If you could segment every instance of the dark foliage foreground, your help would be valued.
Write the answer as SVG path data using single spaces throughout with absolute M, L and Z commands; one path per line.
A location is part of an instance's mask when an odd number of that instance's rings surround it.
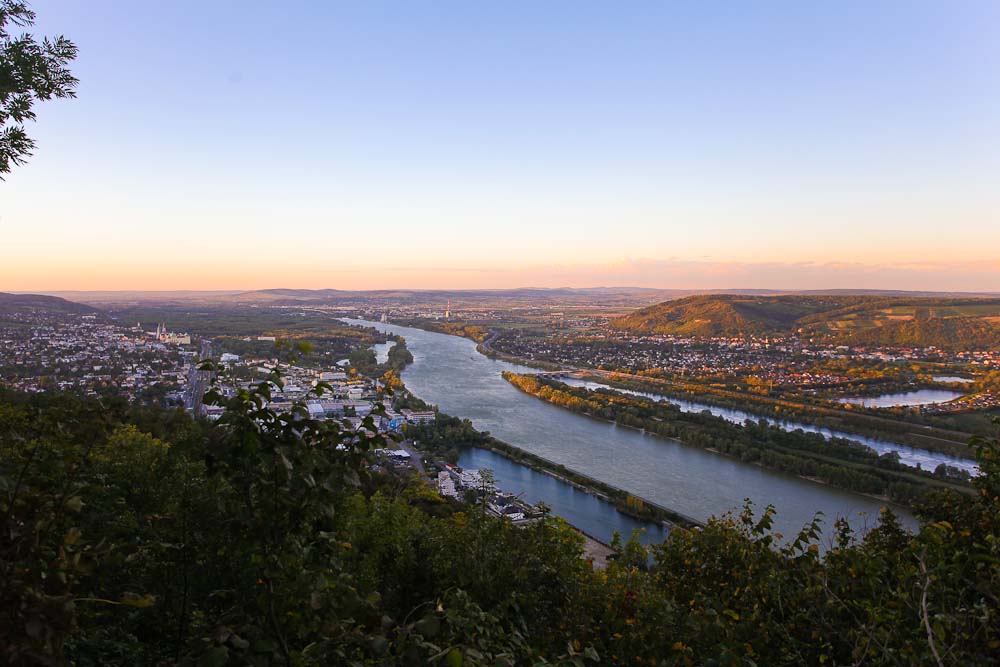
M 606 571 L 594 571 L 581 557 L 581 538 L 557 518 L 522 529 L 486 516 L 476 507 L 447 504 L 419 480 L 369 474 L 365 460 L 381 439 L 345 434 L 335 423 L 310 421 L 304 412 L 278 415 L 267 409 L 268 383 L 224 401 L 228 412 L 215 425 L 193 421 L 184 414 L 60 395 L 0 394 L 0 663 L 22 665 L 482 665 L 553 664 L 570 665 L 991 664 L 1000 656 L 1000 460 L 997 442 L 977 442 L 980 468 L 975 497 L 941 493 L 923 504 L 921 531 L 909 535 L 888 512 L 863 539 L 838 523 L 835 542 L 821 553 L 816 524 L 790 540 L 771 533 L 771 509 L 715 519 L 702 531 L 676 530 L 649 554 L 633 540 Z

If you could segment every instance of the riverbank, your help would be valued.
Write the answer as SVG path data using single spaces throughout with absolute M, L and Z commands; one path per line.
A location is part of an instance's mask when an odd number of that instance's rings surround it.
M 898 457 L 901 464 L 918 470 L 935 471 L 943 464 L 952 472 L 963 471 L 972 477 L 978 474 L 978 468 L 975 461 L 922 448 L 917 448 L 886 439 L 880 434 L 866 435 L 837 430 L 837 423 L 824 423 L 820 425 L 797 419 L 786 411 L 770 411 L 762 410 L 750 412 L 742 405 L 731 405 L 727 402 L 705 400 L 685 395 L 667 394 L 641 389 L 632 383 L 611 382 L 592 376 L 558 374 L 555 378 L 569 385 L 594 390 L 604 389 L 658 401 L 665 401 L 674 405 L 684 412 L 708 412 L 733 424 L 742 425 L 748 421 L 755 422 L 762 421 L 786 431 L 804 431 L 818 434 L 829 440 L 839 439 L 855 442 L 870 448 L 880 455 L 893 454 Z
M 861 532 L 869 530 L 882 505 L 865 496 L 771 471 L 735 457 L 717 456 L 700 448 L 587 418 L 523 394 L 500 377 L 502 372 L 531 373 L 531 369 L 492 359 L 476 352 L 476 343 L 466 338 L 370 321 L 348 320 L 354 324 L 405 337 L 415 359 L 401 375 L 408 389 L 448 414 L 463 416 L 472 427 L 515 446 L 700 521 L 740 509 L 748 498 L 759 509 L 773 504 L 775 528 L 784 534 L 795 534 L 820 512 L 826 517 L 822 529 L 824 540 L 836 538 L 834 519 L 844 519 Z M 630 535 L 636 521 L 616 511 L 612 505 L 543 474 L 480 448 L 462 449 L 484 455 L 462 461 L 471 468 L 495 466 L 536 501 L 553 498 L 563 517 L 571 517 L 588 532 L 609 541 L 612 529 Z M 906 528 L 916 528 L 916 520 L 904 506 L 893 507 Z
M 528 359 L 514 356 L 495 350 L 490 343 L 498 337 L 498 332 L 490 332 L 489 336 L 477 345 L 476 350 L 481 354 L 491 359 L 503 361 L 508 363 L 520 365 L 547 371 L 556 371 L 563 370 L 564 367 L 554 363 L 541 360 Z
M 884 439 L 888 435 L 898 444 L 971 460 L 974 454 L 967 444 L 971 434 L 922 425 L 861 413 L 857 410 L 838 409 L 770 397 L 746 394 L 720 388 L 712 388 L 690 383 L 680 383 L 628 374 L 590 369 L 577 371 L 582 380 L 589 379 L 628 389 L 662 394 L 666 397 L 704 403 L 718 407 L 740 410 L 754 410 L 764 416 L 782 420 L 795 420 L 814 426 L 866 437 Z
M 548 475 L 579 490 L 597 497 L 614 506 L 617 511 L 626 516 L 642 521 L 653 521 L 669 527 L 678 526 L 685 528 L 702 527 L 703 523 L 697 520 L 648 500 L 633 495 L 621 489 L 542 457 L 535 455 L 491 437 L 487 436 L 491 445 L 482 448 L 503 456 L 519 464 Z
M 414 328 L 435 333 L 439 333 L 467 338 L 481 344 L 488 337 L 490 332 L 485 327 L 454 321 L 446 321 L 417 318 L 410 319 L 393 319 L 391 325 Z
M 975 457 L 967 444 L 973 434 L 925 424 L 916 424 L 871 413 L 871 409 L 860 407 L 848 409 L 742 392 L 696 383 L 674 381 L 589 367 L 568 367 L 541 360 L 517 356 L 498 351 L 490 345 L 488 340 L 478 346 L 477 350 L 488 357 L 519 365 L 547 371 L 561 371 L 577 373 L 584 377 L 590 376 L 612 382 L 635 382 L 645 385 L 644 391 L 657 391 L 666 395 L 734 409 L 757 409 L 779 419 L 793 418 L 815 426 L 873 438 L 891 435 L 898 444 L 971 460 Z
M 471 438 L 463 442 L 453 444 L 477 447 L 504 457 L 517 464 L 549 476 L 578 490 L 598 498 L 611 505 L 621 514 L 636 520 L 655 523 L 667 528 L 676 527 L 691 528 L 703 525 L 700 521 L 646 499 L 638 497 L 624 490 L 512 445 L 474 429 L 477 438 Z M 390 358 L 397 348 L 403 351 L 396 358 L 396 363 L 391 369 L 400 375 L 414 359 L 406 348 L 405 338 L 397 337 L 396 345 L 388 350 Z M 429 410 L 431 406 L 410 391 L 400 382 L 395 389 L 398 400 L 405 397 L 408 405 L 415 403 L 418 408 Z M 446 423 L 450 420 L 461 419 L 439 412 L 435 422 Z M 592 539 L 597 540 L 575 525 L 575 528 Z
M 786 431 L 763 424 L 735 425 L 715 415 L 682 412 L 674 406 L 642 397 L 632 397 L 609 390 L 591 391 L 537 376 L 505 373 L 503 378 L 523 392 L 562 408 L 594 418 L 607 420 L 619 425 L 643 429 L 648 434 L 682 442 L 687 445 L 714 451 L 732 458 L 811 481 L 818 480 L 842 489 L 911 506 L 928 488 L 947 488 L 966 493 L 970 492 L 968 485 L 932 476 L 928 473 L 909 468 L 848 441 L 826 440 L 820 435 Z
M 476 429 L 467 421 L 439 411 L 433 424 L 413 425 L 407 428 L 407 436 L 420 443 L 417 448 L 429 456 L 447 458 L 449 450 L 461 447 L 470 447 L 490 452 L 528 469 L 538 472 L 607 503 L 621 514 L 641 522 L 648 522 L 669 528 L 675 526 L 690 528 L 704 525 L 700 521 L 677 511 L 636 495 L 544 457 L 526 451 Z M 409 391 L 403 399 L 408 406 L 415 406 L 425 410 L 432 408 Z

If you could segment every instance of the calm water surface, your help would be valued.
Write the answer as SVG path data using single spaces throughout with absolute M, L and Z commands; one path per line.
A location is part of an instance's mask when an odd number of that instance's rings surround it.
M 850 397 L 838 399 L 840 402 L 878 408 L 902 406 L 913 406 L 947 402 L 965 395 L 961 392 L 943 389 L 921 389 L 914 391 L 884 395 L 873 397 Z
M 458 465 L 468 469 L 491 469 L 495 474 L 498 488 L 518 494 L 522 499 L 533 504 L 543 500 L 551 508 L 553 513 L 564 518 L 579 529 L 606 542 L 610 542 L 615 531 L 627 540 L 634 530 L 640 531 L 640 540 L 644 543 L 661 543 L 669 531 L 657 524 L 638 521 L 620 513 L 609 503 L 550 476 L 515 462 L 491 451 L 470 447 L 462 450 Z
M 939 464 L 944 463 L 965 470 L 971 474 L 978 474 L 978 468 L 973 460 L 961 458 L 855 434 L 834 430 L 809 424 L 777 419 L 745 411 L 689 401 L 659 394 L 626 389 L 573 378 L 560 378 L 559 381 L 572 386 L 583 387 L 591 390 L 601 388 L 652 399 L 666 401 L 678 406 L 683 412 L 698 412 L 707 411 L 732 423 L 741 424 L 748 420 L 756 421 L 763 420 L 784 430 L 790 431 L 799 430 L 820 434 L 828 439 L 832 437 L 842 438 L 861 443 L 873 449 L 880 454 L 895 452 L 899 455 L 901 463 L 914 467 L 918 465 L 926 470 L 934 470 Z
M 760 508 L 772 503 L 777 509 L 775 529 L 787 535 L 796 532 L 818 512 L 823 511 L 828 535 L 834 519 L 842 516 L 858 529 L 874 522 L 882 503 L 868 497 L 759 468 L 671 440 L 646 435 L 640 432 L 575 414 L 521 392 L 501 378 L 501 371 L 533 372 L 528 368 L 479 355 L 472 340 L 405 327 L 359 320 L 345 321 L 404 336 L 415 361 L 401 375 L 410 391 L 449 414 L 470 419 L 477 428 L 515 446 L 700 520 L 740 507 L 748 497 Z M 593 532 L 599 537 L 608 536 L 615 512 L 604 512 L 594 520 L 606 529 Z M 911 515 L 903 508 L 893 507 L 907 526 L 916 525 Z M 501 483 L 503 489 L 537 495 L 540 488 L 520 489 Z M 555 508 L 556 502 L 546 496 L 545 501 Z
M 388 360 L 388 354 L 390 349 L 396 345 L 396 341 L 389 341 L 373 345 L 373 349 L 378 363 L 386 363 Z

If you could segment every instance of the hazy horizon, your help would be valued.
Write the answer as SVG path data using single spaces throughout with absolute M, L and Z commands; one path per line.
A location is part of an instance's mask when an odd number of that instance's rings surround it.
M 892 289 L 926 291 L 1000 291 L 1000 14 L 997 2 L 806 5 L 788 2 L 735 6 L 673 6 L 642 2 L 623 7 L 561 1 L 523 7 L 446 2 L 423 8 L 400 3 L 203 5 L 190 0 L 157 5 L 38 0 L 34 35 L 64 34 L 77 44 L 78 99 L 47 101 L 27 128 L 38 144 L 35 155 L 0 183 L 0 290 L 255 289 L 281 284 L 299 288 L 495 288 L 519 283 L 543 286 L 625 285 L 669 289 Z
M 424 270 L 406 266 L 369 272 L 364 269 L 312 270 L 316 278 L 293 280 L 280 272 L 236 271 L 203 283 L 178 280 L 175 272 L 143 280 L 141 271 L 132 275 L 127 285 L 114 285 L 111 280 L 101 278 L 98 267 L 90 274 L 77 276 L 74 283 L 60 276 L 47 276 L 45 281 L 31 275 L 4 276 L 5 269 L 0 265 L 0 291 L 14 292 L 123 291 L 250 291 L 267 289 L 416 290 L 550 289 L 567 288 L 581 289 L 598 287 L 673 290 L 775 290 L 782 291 L 859 290 L 1000 293 L 1000 262 L 985 262 L 891 265 L 788 263 L 720 263 L 668 260 L 639 262 L 628 261 L 596 267 L 538 267 L 523 269 L 450 269 Z M 322 275 L 335 275 L 335 280 L 322 279 Z
M 91 290 L 77 289 L 0 290 L 0 292 L 23 295 L 37 294 L 46 295 L 81 295 L 85 296 L 102 295 L 216 295 L 221 296 L 247 294 L 258 292 L 312 292 L 339 291 L 347 293 L 381 292 L 474 293 L 532 291 L 558 291 L 562 290 L 624 292 L 630 290 L 641 290 L 651 292 L 675 292 L 679 294 L 714 294 L 773 293 L 777 294 L 818 293 L 880 293 L 962 295 L 993 297 L 1000 295 L 1000 291 L 978 290 L 911 290 L 887 288 L 874 289 L 864 288 L 819 288 L 815 289 L 740 287 L 706 288 L 694 287 L 690 288 L 648 287 L 633 285 L 542 286 L 534 285 L 513 285 L 485 288 L 469 288 L 458 286 L 434 288 L 421 288 L 397 285 L 392 287 L 365 289 L 346 289 L 334 287 L 303 288 L 279 287 L 274 286 L 250 289 L 235 288 L 231 289 L 97 289 Z

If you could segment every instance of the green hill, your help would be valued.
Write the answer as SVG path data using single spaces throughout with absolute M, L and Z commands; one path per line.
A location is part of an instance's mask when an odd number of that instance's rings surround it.
M 50 315 L 67 314 L 85 315 L 86 314 L 103 315 L 102 311 L 93 307 L 52 296 L 32 294 L 14 294 L 0 292 L 0 318 L 7 318 L 18 315 L 37 314 L 46 314 Z
M 755 296 L 729 294 L 696 296 L 665 302 L 644 308 L 612 322 L 613 328 L 636 333 L 701 336 L 781 335 L 799 332 L 811 339 L 831 342 L 893 346 L 935 346 L 945 349 L 972 348 L 995 348 L 1000 346 L 1000 299 L 900 297 L 863 295 L 801 295 Z
M 983 348 L 989 349 L 1000 348 L 1000 328 L 983 319 L 971 317 L 934 317 L 926 319 L 916 319 L 905 321 L 892 321 L 879 326 L 861 329 L 843 334 L 851 343 L 894 347 L 905 346 L 924 346 L 933 345 L 942 349 Z
M 819 313 L 838 309 L 856 304 L 861 300 L 875 300 L 875 297 L 791 295 L 769 296 L 730 295 L 701 295 L 661 303 L 639 310 L 612 323 L 615 328 L 638 333 L 653 333 L 700 336 L 785 333 L 793 329 L 802 318 Z

